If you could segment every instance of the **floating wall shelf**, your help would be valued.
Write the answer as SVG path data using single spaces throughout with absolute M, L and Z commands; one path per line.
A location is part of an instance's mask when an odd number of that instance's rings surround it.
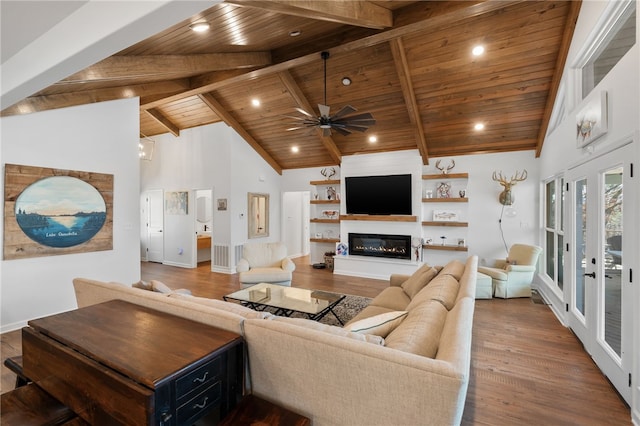
M 340 215 L 340 220 L 347 221 L 376 221 L 399 222 L 417 222 L 417 216 L 391 215 Z

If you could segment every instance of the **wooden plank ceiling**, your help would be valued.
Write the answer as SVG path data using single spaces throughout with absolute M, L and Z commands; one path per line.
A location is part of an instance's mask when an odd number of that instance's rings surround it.
M 426 165 L 431 157 L 524 150 L 535 150 L 539 156 L 580 6 L 578 1 L 369 1 L 233 0 L 216 5 L 191 18 L 69 77 L 2 111 L 4 116 L 136 96 L 140 97 L 140 131 L 147 137 L 169 132 L 175 135 L 188 128 L 223 121 L 235 129 L 276 170 L 337 165 L 344 155 L 418 149 Z M 285 116 L 301 116 L 296 106 L 318 115 L 317 104 L 324 104 L 323 51 L 328 51 L 326 97 L 333 114 L 346 104 L 373 115 L 377 122 L 364 133 L 325 136 L 316 128 L 287 131 L 296 121 Z M 211 30 L 195 34 L 188 25 L 206 20 Z M 470 51 L 477 45 L 483 45 L 486 53 L 475 58 Z M 350 77 L 352 84 L 344 87 L 341 78 Z M 485 124 L 481 132 L 474 129 L 475 123 Z M 253 98 L 261 101 L 258 107 L 252 105 Z M 377 142 L 369 142 L 369 136 L 376 136 Z

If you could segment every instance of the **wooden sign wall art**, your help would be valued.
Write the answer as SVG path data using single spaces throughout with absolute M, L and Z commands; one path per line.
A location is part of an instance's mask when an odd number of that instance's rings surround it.
M 5 164 L 4 211 L 4 242 L 3 251 L 5 260 L 109 250 L 113 250 L 113 175 L 90 172 L 65 170 L 21 165 Z

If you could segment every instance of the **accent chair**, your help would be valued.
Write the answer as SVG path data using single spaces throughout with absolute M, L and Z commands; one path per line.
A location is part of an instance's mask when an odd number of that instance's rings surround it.
M 531 285 L 536 269 L 537 260 L 542 251 L 541 247 L 522 244 L 515 244 L 510 247 L 507 259 L 501 259 L 496 261 L 493 267 L 478 266 L 478 272 L 491 276 L 494 296 L 500 298 L 531 297 Z
M 246 243 L 243 247 L 243 256 L 237 264 L 236 269 L 239 274 L 239 280 L 243 288 L 260 283 L 267 283 L 287 286 L 291 286 L 292 273 L 295 269 L 295 265 L 292 260 L 287 257 L 287 248 L 283 243 L 277 242 L 270 243 Z

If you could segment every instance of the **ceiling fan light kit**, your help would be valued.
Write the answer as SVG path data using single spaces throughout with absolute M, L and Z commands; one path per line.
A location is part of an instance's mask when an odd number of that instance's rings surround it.
M 376 121 L 371 113 L 363 113 L 350 115 L 358 110 L 350 105 L 345 106 L 332 116 L 330 114 L 330 108 L 327 104 L 327 90 L 326 92 L 327 79 L 326 64 L 329 57 L 329 52 L 322 52 L 321 56 L 324 62 L 324 104 L 318 104 L 319 116 L 317 116 L 300 108 L 294 108 L 305 117 L 289 117 L 297 120 L 296 126 L 286 130 L 294 130 L 315 127 L 322 129 L 322 135 L 326 137 L 331 135 L 333 130 L 344 136 L 351 134 L 352 131 L 365 132 L 368 128 L 376 123 Z M 351 84 L 351 80 L 347 77 L 343 77 L 342 82 L 345 86 Z M 344 82 L 348 80 L 348 84 Z

